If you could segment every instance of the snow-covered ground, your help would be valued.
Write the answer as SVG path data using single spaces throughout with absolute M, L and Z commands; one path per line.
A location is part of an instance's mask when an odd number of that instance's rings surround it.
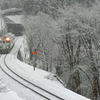
M 13 91 L 10 91 L 10 92 L 2 92 L 2 93 L 0 93 L 0 98 L 1 100 L 22 100 L 21 98 L 20 98 L 16 95 L 16 93 L 13 92 Z M 23 100 L 24 100 L 24 99 Z
M 89 99 L 84 97 L 73 92 L 68 89 L 65 88 L 61 82 L 57 79 L 56 75 L 53 74 L 42 70 L 37 68 L 34 70 L 33 66 L 31 66 L 22 62 L 17 59 L 17 51 L 18 53 L 19 49 L 24 50 L 22 49 L 23 47 L 23 41 L 26 41 L 22 38 L 24 37 L 19 37 L 19 38 L 16 43 L 10 54 L 9 53 L 6 59 L 7 64 L 8 64 L 13 71 L 16 72 L 24 78 L 30 81 L 46 90 L 50 91 L 52 93 L 60 96 L 64 98 L 64 100 L 91 100 Z M 17 96 L 13 91 L 14 91 L 22 98 L 24 98 L 24 100 L 40 100 L 38 99 L 44 100 L 46 99 L 44 99 L 35 93 L 34 93 L 31 91 L 27 89 L 26 90 L 24 86 L 22 86 L 10 78 L 4 73 L 0 70 L 1 76 L 3 77 L 3 81 L 7 86 L 7 87 L 11 89 L 12 91 L 2 92 L 0 94 L 0 99 L 3 100 L 23 100 L 18 97 Z M 1 66 L 3 66 L 3 62 L 2 58 L 3 58 L 2 56 L 0 60 Z M 22 51 L 23 55 L 24 54 L 23 52 L 25 51 Z M 50 99 L 53 100 L 55 99 Z

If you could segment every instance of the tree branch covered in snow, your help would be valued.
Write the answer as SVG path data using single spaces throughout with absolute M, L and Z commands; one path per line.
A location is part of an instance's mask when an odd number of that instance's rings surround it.
M 81 6 L 81 2 L 82 4 L 86 1 L 82 2 L 81 0 L 78 0 L 79 4 L 77 3 L 71 3 L 75 1 L 71 0 L 71 1 L 67 0 L 62 0 L 62 2 L 59 0 L 52 1 L 48 0 L 46 2 L 43 0 L 40 1 L 36 0 L 30 0 L 29 2 L 26 0 L 24 7 L 26 12 L 29 16 L 25 15 L 25 19 L 26 23 L 24 23 L 25 27 L 25 32 L 29 42 L 30 46 L 30 51 L 35 50 L 37 51 L 37 54 L 32 56 L 35 57 L 36 63 L 36 61 L 41 62 L 41 67 L 45 70 L 47 70 L 57 74 L 59 76 L 65 81 L 68 86 L 67 87 L 80 94 L 85 95 L 85 91 L 86 91 L 84 88 L 87 83 L 89 84 L 88 93 L 87 97 L 89 97 L 94 100 L 98 100 L 96 99 L 99 98 L 100 93 L 99 92 L 100 88 L 99 83 L 99 77 L 100 79 L 99 73 L 99 69 L 98 69 L 100 57 L 99 59 L 99 53 L 100 47 L 99 43 L 100 39 L 100 19 L 99 21 L 100 15 L 99 11 L 100 7 L 100 1 L 97 5 L 96 3 L 92 4 L 92 3 L 96 1 L 91 0 L 90 2 L 87 0 L 88 4 L 87 2 L 88 8 L 85 4 L 85 6 Z M 80 66 L 84 66 L 83 65 L 87 67 L 82 67 L 81 70 L 84 70 L 85 75 L 83 75 L 81 71 L 77 70 L 79 65 Z M 27 7 L 27 2 L 31 5 Z M 71 5 L 67 6 L 68 3 L 72 4 Z M 36 9 L 32 9 L 35 8 L 36 6 Z M 85 81 L 83 80 L 88 79 Z

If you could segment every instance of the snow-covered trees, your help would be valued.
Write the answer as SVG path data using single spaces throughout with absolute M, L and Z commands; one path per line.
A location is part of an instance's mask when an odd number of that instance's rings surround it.
M 85 11 L 84 11 L 83 7 L 82 9 L 80 8 L 81 11 L 83 8 L 83 12 L 77 11 L 79 9 L 73 10 L 73 8 L 70 8 L 67 12 L 67 14 L 65 10 L 64 15 L 65 16 L 63 19 L 63 16 L 61 22 L 63 23 L 61 24 L 60 25 L 62 31 L 61 40 L 62 43 L 61 46 L 62 47 L 67 60 L 68 67 L 70 68 L 71 72 L 69 78 L 68 84 L 69 88 L 79 93 L 81 93 L 80 85 L 81 85 L 79 69 L 78 66 L 80 65 L 81 67 L 82 63 L 82 61 L 81 59 L 85 56 L 83 55 L 87 56 L 84 58 L 88 60 L 88 68 L 90 71 L 89 76 L 91 81 L 91 97 L 93 100 L 97 100 L 99 93 L 100 86 L 99 85 L 99 71 L 97 67 L 98 65 L 98 51 L 100 48 L 99 42 L 99 38 L 97 26 L 99 25 L 99 21 L 96 21 L 97 18 L 100 17 L 99 13 L 96 17 L 92 16 L 97 12 L 95 12 L 91 9 L 85 9 Z M 83 58 L 83 61 L 85 64 L 84 60 Z
M 91 5 L 96 1 L 94 0 L 25 0 L 24 5 L 23 7 L 26 13 L 27 14 L 31 14 L 36 15 L 39 13 L 37 12 L 42 12 L 51 16 L 54 18 L 59 16 L 58 8 L 59 9 L 60 8 L 65 9 L 66 7 L 67 6 L 75 4 L 73 3 L 78 3 L 83 5 L 87 7 L 93 6 Z
M 5 10 L 3 9 L 14 8 L 22 8 L 23 4 L 23 0 L 0 0 L 0 5 L 1 9 L 2 9 Z
M 25 20 L 27 24 L 24 23 L 25 27 L 25 32 L 29 42 L 30 46 L 30 51 L 35 50 L 37 51 L 37 55 L 35 56 L 36 60 L 38 60 L 42 62 L 42 69 L 52 71 L 56 70 L 56 72 L 66 83 L 67 87 L 71 89 L 76 92 L 91 98 L 93 100 L 97 100 L 98 97 L 99 99 L 100 92 L 99 94 L 100 89 L 99 74 L 99 67 L 98 69 L 100 57 L 99 52 L 100 47 L 99 44 L 100 28 L 99 30 L 100 24 L 100 14 L 98 9 L 100 9 L 98 5 L 88 8 L 82 8 L 79 3 L 78 5 L 77 3 L 71 6 L 66 7 L 64 3 L 67 0 L 63 0 L 61 3 L 60 0 L 56 0 L 51 2 L 48 0 L 45 2 L 42 0 L 40 2 L 37 0 L 37 4 L 35 6 L 37 6 L 36 9 L 37 13 L 36 11 L 35 17 L 31 15 L 31 17 L 26 15 Z M 26 5 L 25 9 L 29 10 L 30 13 L 34 13 L 33 12 L 34 5 L 31 5 L 31 9 L 29 9 Z M 56 15 L 56 17 L 53 16 L 53 13 L 48 13 L 52 10 L 49 8 L 53 8 L 55 10 L 54 15 Z M 30 0 L 29 4 L 32 4 L 34 0 Z M 86 84 L 88 84 L 89 88 L 86 88 Z M 37 5 L 39 4 L 40 4 L 38 7 Z
M 55 47 L 55 45 L 52 40 L 52 39 L 54 35 L 54 34 L 59 32 L 59 29 L 56 22 L 50 17 L 48 15 L 41 13 L 40 12 L 37 16 L 25 17 L 27 18 L 25 23 L 24 24 L 26 28 L 24 29 L 26 29 L 25 32 L 28 39 L 28 41 L 30 45 L 31 49 L 30 47 L 30 52 L 35 51 L 37 51 L 36 57 L 34 54 L 33 57 L 34 55 L 36 59 L 37 57 L 41 62 L 42 60 L 43 65 L 43 69 L 45 70 L 49 70 L 53 71 L 52 70 L 50 67 L 54 66 L 52 64 L 54 57 L 55 54 L 57 54 L 53 52 L 56 52 L 57 47 Z

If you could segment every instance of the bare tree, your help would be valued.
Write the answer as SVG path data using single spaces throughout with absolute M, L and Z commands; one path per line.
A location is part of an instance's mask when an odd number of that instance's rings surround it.
M 56 29 L 55 28 L 56 26 L 53 27 L 53 25 L 57 22 L 54 22 L 54 20 L 52 18 L 45 14 L 41 13 L 39 14 L 38 15 L 38 16 L 25 17 L 27 18 L 26 20 L 27 24 L 24 23 L 25 27 L 26 27 L 25 30 L 27 32 L 25 32 L 29 42 L 30 48 L 30 53 L 33 49 L 33 51 L 36 50 L 37 52 L 36 56 L 35 56 L 37 59 L 42 61 L 43 65 L 43 69 L 45 70 L 52 71 L 52 70 L 54 55 L 53 56 L 54 52 L 57 52 L 53 49 L 55 49 L 54 46 L 55 45 L 52 41 L 53 34 L 56 34 L 54 33 L 59 31 Z
M 92 16 L 93 12 L 93 10 L 88 10 L 88 9 L 84 11 L 84 8 L 82 8 L 83 10 L 82 14 L 78 9 L 65 12 L 64 15 L 66 16 L 67 14 L 67 16 L 64 20 L 64 16 L 61 20 L 62 25 L 61 23 L 60 25 L 62 34 L 61 36 L 61 40 L 60 42 L 61 48 L 63 48 L 64 55 L 66 56 L 66 61 L 68 64 L 69 69 L 70 67 L 70 74 L 68 83 L 68 87 L 74 91 L 78 92 L 76 93 L 81 93 L 80 84 L 81 86 L 80 74 L 78 69 L 78 65 L 82 64 L 81 63 L 81 59 L 83 58 L 83 51 L 86 56 L 85 55 L 85 59 L 88 59 L 88 63 L 90 67 L 87 68 L 91 71 L 92 78 L 91 76 L 90 78 L 92 81 L 91 86 L 91 95 L 93 100 L 97 100 L 99 93 L 100 86 L 99 85 L 99 72 L 97 67 L 98 63 L 97 61 L 96 63 L 97 58 L 99 60 L 97 57 L 96 53 L 98 53 L 99 45 L 98 31 L 100 31 L 97 29 L 98 23 L 99 22 L 95 20 L 96 18 Z M 97 17 L 100 16 L 99 14 Z

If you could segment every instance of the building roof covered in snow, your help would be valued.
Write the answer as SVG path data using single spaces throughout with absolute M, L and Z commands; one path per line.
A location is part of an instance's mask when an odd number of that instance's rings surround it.
M 22 19 L 23 15 L 8 15 L 10 16 L 5 16 L 4 19 L 7 24 L 22 24 Z

